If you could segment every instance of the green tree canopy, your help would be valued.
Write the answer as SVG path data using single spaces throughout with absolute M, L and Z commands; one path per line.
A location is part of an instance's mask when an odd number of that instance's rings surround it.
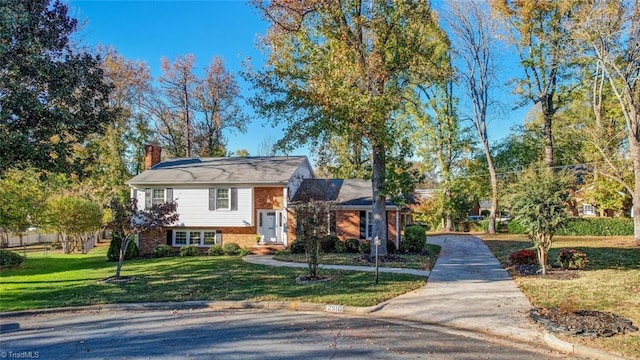
M 82 143 L 87 135 L 102 132 L 103 126 L 111 121 L 113 113 L 109 107 L 108 98 L 111 88 L 104 81 L 99 59 L 88 53 L 75 50 L 70 42 L 70 37 L 78 28 L 77 20 L 69 17 L 67 5 L 57 0 L 50 4 L 48 0 L 23 1 L 19 0 L 0 1 L 0 174 L 10 167 L 24 168 L 30 165 L 36 168 L 60 172 L 81 172 L 82 168 L 73 159 L 74 146 Z

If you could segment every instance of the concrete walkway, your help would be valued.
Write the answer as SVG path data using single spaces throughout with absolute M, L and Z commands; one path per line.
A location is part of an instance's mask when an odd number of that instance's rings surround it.
M 522 341 L 542 343 L 543 330 L 531 320 L 528 312 L 533 307 L 480 238 L 466 235 L 442 235 L 429 237 L 427 242 L 442 246 L 442 250 L 428 280 L 427 286 L 392 299 L 385 304 L 377 315 L 414 320 L 426 323 L 492 334 Z

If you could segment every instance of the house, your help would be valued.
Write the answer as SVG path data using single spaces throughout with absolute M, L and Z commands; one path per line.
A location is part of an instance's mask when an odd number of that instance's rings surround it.
M 291 199 L 292 204 L 312 200 L 332 201 L 335 207 L 335 214 L 331 219 L 331 225 L 328 231 L 334 234 L 341 240 L 352 238 L 363 240 L 372 240 L 372 207 L 373 202 L 371 181 L 355 179 L 321 179 L 307 178 L 302 183 L 298 190 Z M 397 248 L 399 247 L 401 231 L 407 223 L 411 222 L 408 209 L 400 207 L 388 200 L 386 204 L 387 230 L 387 239 L 393 240 Z
M 166 244 L 175 247 L 190 245 L 202 247 L 231 242 L 247 247 L 254 246 L 258 236 L 264 243 L 286 245 L 290 242 L 287 211 L 289 200 L 295 194 L 304 180 L 314 177 L 313 169 L 305 156 L 273 157 L 184 158 L 161 161 L 161 147 L 148 144 L 145 149 L 145 171 L 126 182 L 130 187 L 132 197 L 138 200 L 138 206 L 150 207 L 155 204 L 175 200 L 178 206 L 179 220 L 177 224 L 158 233 L 140 234 L 138 245 L 142 254 L 150 254 L 157 245 Z
M 296 239 L 295 209 L 291 204 L 312 199 L 333 202 L 336 210 L 331 219 L 331 225 L 327 232 L 336 235 L 341 239 L 371 239 L 373 198 L 371 182 L 366 180 L 344 179 L 316 179 L 312 168 L 306 156 L 199 158 L 183 158 L 161 161 L 161 147 L 148 144 L 145 149 L 145 171 L 126 182 L 130 187 L 132 198 L 136 198 L 139 206 L 149 208 L 153 205 L 175 200 L 178 206 L 179 222 L 159 232 L 142 234 L 137 238 L 141 254 L 150 254 L 159 244 L 166 244 L 176 248 L 191 245 L 205 248 L 213 245 L 233 242 L 243 247 L 254 247 L 258 241 L 262 244 L 287 246 Z M 411 221 L 410 211 L 387 201 L 387 238 L 393 240 L 398 248 L 402 228 Z

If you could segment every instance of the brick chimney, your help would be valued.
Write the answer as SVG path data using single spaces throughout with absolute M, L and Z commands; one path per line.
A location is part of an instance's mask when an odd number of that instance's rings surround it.
M 162 148 L 157 145 L 147 144 L 149 145 L 145 145 L 144 170 L 148 170 L 149 169 L 161 161 L 161 156 Z

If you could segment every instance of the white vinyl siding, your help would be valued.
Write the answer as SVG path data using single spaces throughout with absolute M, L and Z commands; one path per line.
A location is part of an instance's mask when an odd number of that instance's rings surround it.
M 253 188 L 237 188 L 237 209 L 231 210 L 210 210 L 209 203 L 209 188 L 189 188 L 185 189 L 173 188 L 173 195 L 178 205 L 177 210 L 179 214 L 179 219 L 177 223 L 182 227 L 248 227 L 253 225 Z

